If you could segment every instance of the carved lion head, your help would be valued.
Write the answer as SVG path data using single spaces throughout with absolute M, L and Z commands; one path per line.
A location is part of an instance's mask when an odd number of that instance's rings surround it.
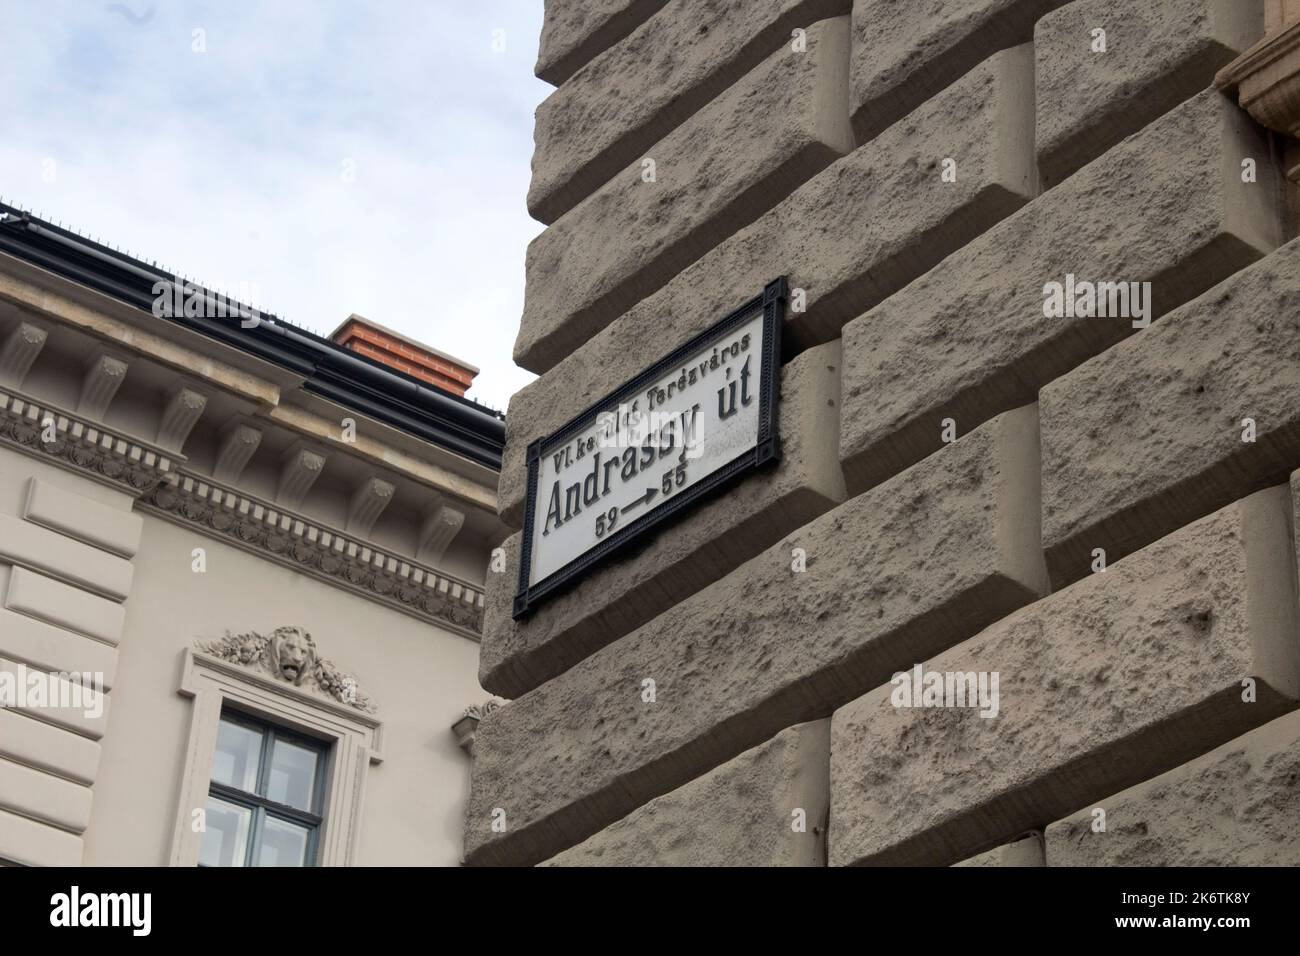
M 300 685 L 305 677 L 314 670 L 317 659 L 317 653 L 314 641 L 310 634 L 298 627 L 281 627 L 272 632 L 268 646 L 271 669 L 275 675 L 296 685 Z

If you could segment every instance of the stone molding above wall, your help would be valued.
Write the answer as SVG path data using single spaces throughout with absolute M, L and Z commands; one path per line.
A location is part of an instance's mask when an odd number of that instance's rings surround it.
M 36 402 L 23 396 L 0 391 L 0 442 L 37 457 L 53 459 L 93 479 L 110 484 L 117 489 L 137 496 L 174 477 L 179 458 L 154 445 L 116 433 L 49 404 Z M 51 424 L 54 430 L 54 441 L 44 441 L 44 433 Z
M 137 498 L 141 508 L 212 536 L 478 641 L 481 635 L 484 601 L 481 588 L 372 546 L 362 537 L 344 534 L 301 515 L 246 495 L 231 487 L 179 470 L 186 459 L 152 444 L 106 428 L 60 408 L 8 391 L 0 391 L 0 443 L 39 458 L 48 459 Z M 43 442 L 44 432 L 52 425 L 54 441 Z
M 1240 104 L 1258 123 L 1294 139 L 1300 136 L 1300 9 L 1292 2 L 1285 8 L 1270 9 L 1271 31 L 1254 46 L 1219 71 L 1215 81 L 1219 88 L 1236 95 Z M 1300 183 L 1300 159 L 1293 144 L 1287 154 L 1288 180 Z
M 453 724 L 451 728 L 457 739 L 458 745 L 468 754 L 472 757 L 476 731 L 478 726 L 482 719 L 502 706 L 501 702 L 495 699 L 489 699 L 481 704 L 468 706 L 464 711 L 461 717 Z
M 484 603 L 482 589 L 377 548 L 358 537 L 346 534 L 213 481 L 181 473 L 175 482 L 157 486 L 139 500 L 147 510 L 313 576 L 474 639 L 480 639 Z

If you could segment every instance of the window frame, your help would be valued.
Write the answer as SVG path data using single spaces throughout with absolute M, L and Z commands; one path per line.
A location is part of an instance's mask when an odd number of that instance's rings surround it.
M 203 834 L 193 829 L 212 787 L 212 769 L 222 713 L 238 712 L 251 720 L 271 724 L 286 735 L 297 735 L 326 746 L 329 770 L 320 797 L 315 866 L 357 866 L 368 769 L 383 760 L 383 724 L 379 716 L 296 686 L 256 669 L 231 662 L 189 647 L 182 652 L 178 693 L 191 700 L 190 731 L 179 789 L 169 865 L 196 867 Z
M 332 747 L 326 741 L 287 729 L 272 722 L 249 715 L 235 708 L 224 708 L 220 716 L 220 722 L 228 722 L 257 733 L 260 738 L 257 776 L 254 793 L 211 779 L 209 783 L 209 795 L 251 811 L 252 816 L 243 867 L 254 867 L 265 823 L 268 816 L 301 826 L 308 831 L 303 867 L 316 867 L 321 832 L 325 822 L 323 810 L 331 760 Z M 314 811 L 307 811 L 272 800 L 267 795 L 275 745 L 279 739 L 310 750 L 317 755 L 311 793 Z

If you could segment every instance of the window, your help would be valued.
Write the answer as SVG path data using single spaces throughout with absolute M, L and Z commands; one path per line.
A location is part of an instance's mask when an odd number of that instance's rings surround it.
M 255 827 L 256 808 L 276 821 L 316 827 L 304 859 L 316 867 L 349 866 L 357 864 L 369 767 L 383 762 L 384 728 L 379 716 L 293 685 L 257 669 L 193 648 L 183 650 L 177 692 L 192 702 L 189 733 L 173 825 L 170 866 L 220 865 L 224 855 L 233 865 L 249 865 L 260 834 L 264 845 L 266 826 Z M 274 762 L 274 749 L 267 736 L 272 736 L 315 754 L 318 776 L 314 788 L 314 806 L 304 814 L 285 797 L 294 786 L 277 774 L 272 791 L 270 766 L 266 767 L 267 784 L 259 794 L 257 783 L 264 771 L 264 760 Z M 227 782 L 244 780 L 238 769 L 255 761 L 252 787 L 239 787 Z M 251 729 L 258 744 L 239 750 L 239 730 Z M 280 769 L 293 758 L 281 749 Z M 204 833 L 195 825 L 203 810 Z M 225 843 L 214 830 L 224 825 Z M 271 837 L 282 832 L 272 822 Z
M 315 866 L 322 822 L 321 812 L 328 750 L 324 744 L 224 708 L 220 718 L 205 811 L 205 827 L 199 852 L 198 866 Z

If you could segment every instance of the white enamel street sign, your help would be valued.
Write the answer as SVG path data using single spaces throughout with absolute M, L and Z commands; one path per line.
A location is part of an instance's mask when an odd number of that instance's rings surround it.
M 764 292 L 664 358 L 556 432 L 528 448 L 528 491 L 519 584 L 514 611 L 516 618 L 529 613 L 540 600 L 589 571 L 597 562 L 611 559 L 639 536 L 673 519 L 702 498 L 715 493 L 742 474 L 779 457 L 775 422 L 780 351 L 779 337 L 786 296 L 785 279 L 772 282 Z

